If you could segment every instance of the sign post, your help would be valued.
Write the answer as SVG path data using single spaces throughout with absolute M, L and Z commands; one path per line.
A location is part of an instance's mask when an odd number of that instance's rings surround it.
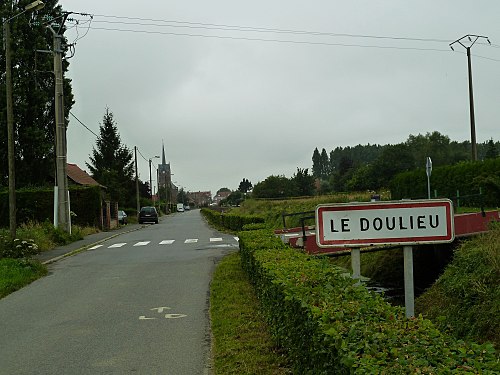
M 427 177 L 428 195 L 428 199 L 431 199 L 430 179 L 430 178 L 432 171 L 432 161 L 430 157 L 427 157 L 426 160 L 426 173 Z
M 406 317 L 414 316 L 413 258 L 412 251 L 412 245 L 453 242 L 454 236 L 453 203 L 447 199 L 376 202 L 320 205 L 316 209 L 316 240 L 319 247 L 351 247 L 353 278 L 360 278 L 360 263 L 359 254 L 360 248 L 376 245 L 403 245 L 404 257 L 405 293 Z

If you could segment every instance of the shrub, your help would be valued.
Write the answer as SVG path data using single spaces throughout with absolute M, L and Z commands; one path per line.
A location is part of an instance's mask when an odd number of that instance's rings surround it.
M 389 305 L 382 297 L 369 291 L 344 274 L 343 270 L 331 265 L 326 259 L 314 258 L 286 247 L 267 230 L 239 232 L 242 263 L 255 287 L 274 337 L 278 344 L 288 351 L 296 373 L 311 374 L 370 374 L 379 373 L 390 374 L 413 373 L 477 373 L 492 374 L 500 370 L 500 366 L 493 346 L 489 344 L 464 343 L 442 333 L 428 320 L 421 317 L 407 319 L 402 308 Z
M 35 255 L 40 253 L 40 251 L 34 240 L 31 239 L 25 240 L 17 238 L 13 240 L 8 236 L 0 235 L 0 258 L 12 258 L 16 259 L 25 258 L 29 258 Z

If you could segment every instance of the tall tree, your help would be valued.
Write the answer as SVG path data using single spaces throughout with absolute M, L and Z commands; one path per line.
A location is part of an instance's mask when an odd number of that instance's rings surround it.
M 293 176 L 292 180 L 295 185 L 295 195 L 300 196 L 310 196 L 314 194 L 314 177 L 308 173 L 308 169 L 303 169 L 297 168 L 297 173 Z
M 97 148 L 93 147 L 92 156 L 89 157 L 91 163 L 86 163 L 94 179 L 103 185 L 107 187 L 111 198 L 123 204 L 133 196 L 133 191 L 130 191 L 130 182 L 134 176 L 133 154 L 126 146 L 122 144 L 116 123 L 112 114 L 107 107 L 103 122 L 100 126 L 100 134 L 96 142 Z
M 322 170 L 321 160 L 321 156 L 319 151 L 317 147 L 316 147 L 313 152 L 312 159 L 312 173 L 314 177 L 321 178 Z
M 238 190 L 243 193 L 247 193 L 248 191 L 252 189 L 252 184 L 248 179 L 244 178 L 243 179 L 239 185 Z
M 490 139 L 487 143 L 487 147 L 485 155 L 485 159 L 493 159 L 498 157 L 499 153 L 494 141 L 492 140 L 494 139 Z
M 43 22 L 44 18 L 59 19 L 63 11 L 56 0 L 46 0 L 44 8 L 35 14 L 22 14 L 10 20 L 11 34 L 12 68 L 14 115 L 16 186 L 20 187 L 28 185 L 42 185 L 50 182 L 49 175 L 54 175 L 55 163 L 55 120 L 54 97 L 55 88 L 53 74 L 53 55 L 35 52 L 39 50 L 52 50 L 52 33 L 47 30 L 47 24 Z M 0 74 L 0 138 L 0 155 L 7 155 L 6 98 L 6 79 L 5 74 Z M 0 18 L 7 19 L 22 12 L 24 8 L 30 1 L 24 0 L 19 2 L 5 1 L 0 4 Z M 66 120 L 73 103 L 73 98 L 70 79 L 64 79 L 64 99 Z M 0 185 L 7 185 L 7 158 L 3 158 L 0 162 Z M 0 65 L 5 67 L 5 54 L 0 54 Z M 65 59 L 63 63 L 63 68 L 66 72 L 69 65 Z M 67 44 L 63 42 L 63 54 L 66 54 Z M 40 22 L 30 22 L 34 20 Z

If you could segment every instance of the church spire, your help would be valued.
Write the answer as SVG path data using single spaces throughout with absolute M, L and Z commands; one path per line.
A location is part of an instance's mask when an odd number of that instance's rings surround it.
M 165 165 L 166 165 L 166 160 L 164 146 L 163 139 L 162 142 L 162 164 Z

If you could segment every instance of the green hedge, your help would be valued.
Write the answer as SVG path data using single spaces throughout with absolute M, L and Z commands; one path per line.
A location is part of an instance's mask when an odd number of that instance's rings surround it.
M 287 350 L 297 374 L 360 374 L 471 373 L 493 374 L 500 372 L 500 365 L 493 345 L 481 345 L 458 341 L 438 331 L 430 321 L 422 318 L 406 319 L 403 308 L 390 306 L 380 295 L 371 292 L 343 274 L 343 270 L 332 265 L 325 259 L 313 258 L 285 246 L 267 230 L 239 232 L 242 263 L 255 287 L 274 337 L 279 345 Z
M 206 208 L 202 208 L 201 212 L 210 224 L 220 228 L 226 229 L 234 231 L 241 231 L 245 225 L 252 224 L 260 224 L 265 222 L 264 218 L 254 215 L 242 215 L 231 213 L 222 213 L 218 211 Z
M 54 209 L 54 190 L 50 188 L 25 188 L 16 191 L 16 206 L 17 212 L 16 219 L 18 224 L 25 223 L 32 221 L 39 222 L 52 221 Z M 71 210 L 74 214 L 72 217 L 72 223 L 84 226 L 98 226 L 101 206 L 101 191 L 100 187 L 70 187 Z M 9 227 L 9 212 L 8 191 L 2 191 L 0 194 L 0 227 Z
M 482 197 L 476 196 L 472 196 L 461 200 L 460 204 L 464 206 L 477 207 L 483 205 L 487 207 L 500 207 L 500 158 L 481 161 L 473 162 L 464 162 L 451 166 L 447 166 L 437 167 L 433 169 L 430 181 L 432 193 L 435 189 L 439 197 L 455 198 L 458 190 L 461 196 L 479 194 L 480 188 L 483 194 Z M 396 175 L 392 181 L 390 186 L 392 199 L 417 198 L 427 198 L 427 177 L 424 168 L 412 171 L 406 172 Z

